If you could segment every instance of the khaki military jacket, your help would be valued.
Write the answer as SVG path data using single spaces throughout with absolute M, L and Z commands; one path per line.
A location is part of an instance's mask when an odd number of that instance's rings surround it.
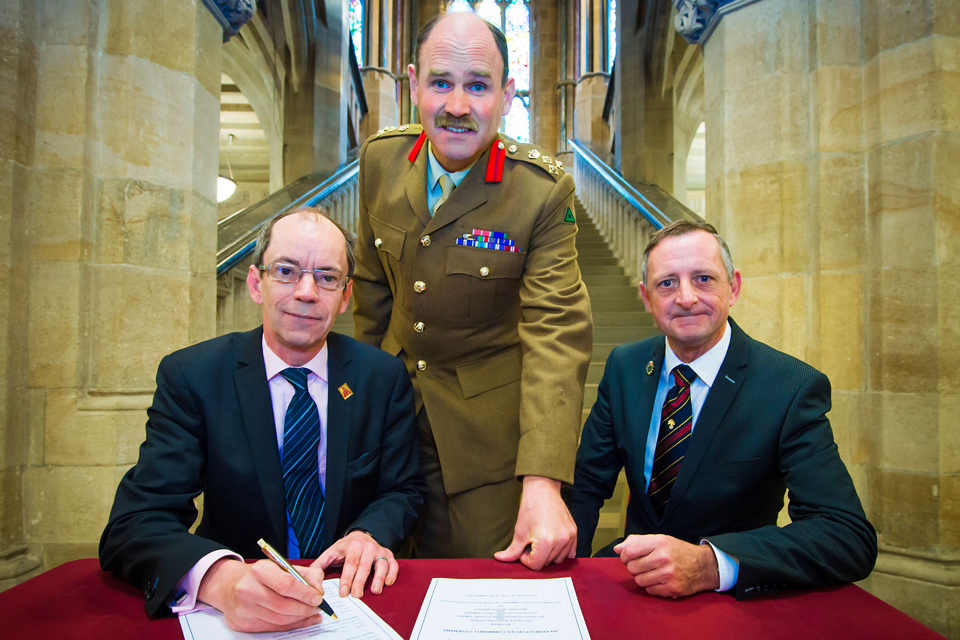
M 534 475 L 572 482 L 580 428 L 584 384 L 592 347 L 592 324 L 589 298 L 576 261 L 573 179 L 543 150 L 502 136 L 483 154 L 433 218 L 428 212 L 426 183 L 429 152 L 417 124 L 372 136 L 360 153 L 360 215 L 354 290 L 356 338 L 402 357 L 413 380 L 418 411 L 425 406 L 433 431 L 448 495 L 515 476 Z M 504 234 L 516 251 L 468 246 L 479 230 Z

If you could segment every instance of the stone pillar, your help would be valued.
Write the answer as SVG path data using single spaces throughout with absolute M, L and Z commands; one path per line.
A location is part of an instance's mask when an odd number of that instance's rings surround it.
M 909 2 L 764 0 L 727 13 L 709 29 L 704 51 L 708 215 L 730 242 L 735 261 L 744 274 L 743 294 L 733 313 L 748 332 L 824 370 L 833 384 L 832 424 L 840 451 L 879 535 L 880 558 L 865 588 L 941 633 L 960 639 L 960 458 L 960 366 L 960 290 L 953 275 L 960 260 L 960 138 L 960 87 L 956 80 L 960 62 L 960 2 Z
M 365 23 L 368 27 L 364 32 L 365 57 L 362 63 L 361 73 L 368 111 L 361 121 L 360 132 L 360 143 L 386 126 L 397 126 L 399 122 L 398 75 L 406 71 L 394 68 L 394 53 L 395 31 L 397 24 L 395 13 L 397 9 L 396 3 L 388 0 L 381 3 L 369 2 L 365 4 Z
M 164 354 L 214 335 L 216 222 L 215 181 L 217 173 L 221 30 L 211 14 L 196 1 L 109 0 L 68 2 L 0 0 L 0 111 L 0 272 L 3 332 L 0 340 L 2 468 L 0 483 L 0 551 L 26 544 L 27 553 L 1 562 L 6 586 L 26 578 L 32 555 L 47 569 L 72 558 L 94 556 L 120 476 L 136 459 L 158 362 Z
M 350 76 L 348 46 L 352 46 L 347 25 L 348 9 L 347 0 L 335 0 L 326 4 L 327 26 L 318 23 L 315 35 L 315 53 L 309 56 L 304 80 L 295 91 L 290 82 L 285 84 L 284 115 L 284 183 L 288 184 L 304 175 L 323 171 L 332 172 L 346 161 L 348 148 L 348 120 Z
M 531 80 L 530 97 L 531 141 L 556 153 L 561 147 L 559 137 L 560 128 L 559 113 L 559 95 L 556 84 L 561 80 L 560 71 L 560 34 L 559 29 L 561 8 L 555 0 L 530 0 L 531 26 Z
M 609 76 L 602 68 L 602 56 L 601 3 L 594 3 L 587 0 L 576 0 L 578 4 L 576 17 L 577 25 L 578 64 L 575 112 L 575 137 L 582 142 L 591 143 L 607 150 L 610 148 L 610 127 L 603 117 L 603 110 Z

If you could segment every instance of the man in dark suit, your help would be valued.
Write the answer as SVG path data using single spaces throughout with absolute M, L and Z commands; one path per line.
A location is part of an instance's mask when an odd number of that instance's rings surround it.
M 329 331 L 335 319 L 346 308 L 352 289 L 354 238 L 316 210 L 302 210 L 264 224 L 247 280 L 252 299 L 263 306 L 263 326 L 251 332 L 230 334 L 175 352 L 161 362 L 139 461 L 123 478 L 99 548 L 102 567 L 145 589 L 147 612 L 152 615 L 192 609 L 198 599 L 222 610 L 230 627 L 247 631 L 291 629 L 317 623 L 324 568 L 343 562 L 340 593 L 361 596 L 369 575 L 374 594 L 395 581 L 399 569 L 392 552 L 412 530 L 423 505 L 425 483 L 419 471 L 411 384 L 401 361 L 379 350 Z M 256 542 L 260 537 L 292 557 L 319 557 L 303 574 L 315 589 L 301 584 L 267 560 L 245 565 L 241 557 L 263 557 Z M 195 535 L 187 532 L 197 515 L 193 500 L 203 491 L 204 513 Z
M 724 242 L 710 224 L 678 221 L 654 234 L 643 255 L 642 299 L 666 337 L 616 347 L 608 359 L 596 403 L 584 427 L 569 504 L 578 528 L 578 555 L 589 555 L 602 501 L 611 497 L 620 469 L 625 468 L 630 491 L 624 539 L 617 540 L 597 555 L 619 555 L 638 585 L 655 595 L 678 597 L 704 590 L 733 591 L 738 599 L 791 586 L 813 586 L 861 580 L 871 572 L 877 553 L 876 533 L 865 516 L 850 477 L 838 453 L 826 414 L 830 408 L 830 383 L 820 371 L 748 337 L 727 315 L 739 295 L 741 280 Z M 787 488 L 791 523 L 781 528 L 775 525 Z

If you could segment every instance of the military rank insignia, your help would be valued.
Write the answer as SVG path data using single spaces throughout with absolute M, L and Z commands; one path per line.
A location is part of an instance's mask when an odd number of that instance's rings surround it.
M 345 400 L 351 397 L 353 393 L 348 384 L 345 383 L 339 387 L 338 386 L 338 390 L 343 399 Z
M 515 245 L 515 241 L 508 238 L 505 233 L 485 230 L 473 229 L 471 233 L 462 235 L 462 237 L 457 239 L 457 245 L 474 247 L 508 252 L 521 253 L 520 247 Z
M 568 206 L 564 219 L 564 223 L 575 224 L 576 220 L 575 216 L 570 208 Z

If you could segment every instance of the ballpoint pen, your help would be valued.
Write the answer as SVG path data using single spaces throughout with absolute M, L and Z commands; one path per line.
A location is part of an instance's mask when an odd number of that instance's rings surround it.
M 297 580 L 303 584 L 312 587 L 294 567 L 269 544 L 262 538 L 257 542 L 267 557 L 268 557 L 282 569 L 291 575 Z M 319 605 L 319 609 L 334 619 L 337 619 L 337 615 L 326 601 L 323 599 Z

